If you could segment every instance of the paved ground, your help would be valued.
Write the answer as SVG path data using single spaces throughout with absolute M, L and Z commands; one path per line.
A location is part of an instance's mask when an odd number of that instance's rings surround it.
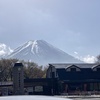
M 63 98 L 69 98 L 73 100 L 100 100 L 100 95 L 91 95 L 89 96 L 60 96 Z
M 100 98 L 83 98 L 85 99 L 81 98 L 76 98 L 72 100 L 100 100 Z

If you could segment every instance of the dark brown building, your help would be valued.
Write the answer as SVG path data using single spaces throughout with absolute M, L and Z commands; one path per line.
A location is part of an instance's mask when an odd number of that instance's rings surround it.
M 49 64 L 49 66 L 46 74 L 46 78 L 28 79 L 24 79 L 23 76 L 23 70 L 22 72 L 20 71 L 24 69 L 23 68 L 19 63 L 15 64 L 15 73 L 13 74 L 15 79 L 13 83 L 6 82 L 6 84 L 2 83 L 0 86 L 4 88 L 7 87 L 9 88 L 14 87 L 13 90 L 14 95 L 16 90 L 19 93 L 17 90 L 19 89 L 21 92 L 22 90 L 21 94 L 24 90 L 24 94 L 37 95 L 49 95 L 66 94 L 66 93 L 70 95 L 71 94 L 81 94 L 83 93 L 100 94 L 100 65 L 94 64 L 61 64 Z M 22 69 L 18 69 L 21 67 Z
M 59 92 L 62 93 L 71 93 L 69 94 L 77 92 L 81 93 L 86 92 L 92 92 L 90 93 L 94 92 L 94 91 L 99 93 L 100 89 L 100 65 L 92 64 L 87 64 L 83 63 L 85 64 L 49 64 L 49 67 L 47 71 L 47 78 L 56 78 L 58 79 L 59 87 Z

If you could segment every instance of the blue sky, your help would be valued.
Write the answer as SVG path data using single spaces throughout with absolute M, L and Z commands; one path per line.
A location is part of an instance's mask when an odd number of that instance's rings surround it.
M 68 53 L 74 56 L 86 57 L 97 56 L 100 52 L 100 0 L 0 0 L 0 42 L 5 44 L 9 46 L 13 49 L 17 47 L 27 41 L 32 40 L 44 40 L 51 44 Z

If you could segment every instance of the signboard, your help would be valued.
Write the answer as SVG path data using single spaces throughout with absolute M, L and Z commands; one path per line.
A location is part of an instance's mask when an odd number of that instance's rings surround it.
M 27 90 L 27 92 L 33 92 L 33 87 L 28 87 Z
M 35 92 L 43 92 L 43 86 L 35 86 Z

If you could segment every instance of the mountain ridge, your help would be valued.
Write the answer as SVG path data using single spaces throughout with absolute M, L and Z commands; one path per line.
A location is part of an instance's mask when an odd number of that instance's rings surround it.
M 21 45 L 17 48 L 9 55 L 8 54 L 7 58 L 15 58 L 27 61 L 33 61 L 41 65 L 42 63 L 42 65 L 50 63 L 65 63 L 69 62 L 71 63 L 75 62 L 79 63 L 82 62 L 72 56 L 61 50 L 57 48 L 43 40 L 31 40 L 27 42 L 25 42 L 25 43 Z

